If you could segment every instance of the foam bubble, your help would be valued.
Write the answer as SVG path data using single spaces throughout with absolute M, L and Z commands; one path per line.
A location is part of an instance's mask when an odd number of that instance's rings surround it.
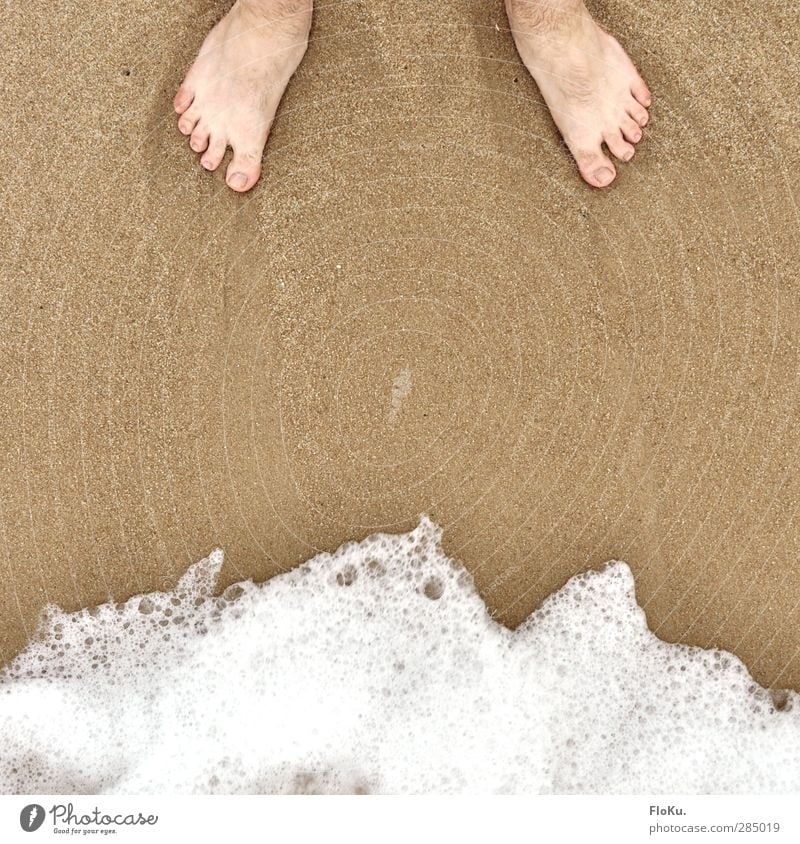
M 466 571 L 440 552 L 440 529 L 424 517 L 415 531 L 400 535 L 378 534 L 319 557 L 262 585 L 246 581 L 213 596 L 224 555 L 219 550 L 190 568 L 172 592 L 150 594 L 72 614 L 48 607 L 38 636 L 0 675 L 0 791 L 7 793 L 195 792 L 208 793 L 431 793 L 800 792 L 800 701 L 794 692 L 774 697 L 756 685 L 739 659 L 725 652 L 666 644 L 653 636 L 635 599 L 632 572 L 621 561 L 572 579 L 513 633 L 491 620 Z

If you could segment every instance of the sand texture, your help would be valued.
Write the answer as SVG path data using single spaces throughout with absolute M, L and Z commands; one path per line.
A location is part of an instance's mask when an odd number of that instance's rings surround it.
M 220 545 L 226 553 L 225 582 L 267 576 L 376 530 L 407 531 L 423 511 L 445 528 L 445 550 L 466 563 L 491 610 L 515 625 L 573 573 L 618 558 L 630 563 L 650 625 L 664 639 L 732 649 L 764 684 L 800 688 L 799 260 L 800 15 L 793 0 L 596 2 L 590 7 L 629 51 L 656 95 L 646 139 L 611 191 L 594 191 L 580 181 L 535 87 L 516 55 L 500 0 L 343 0 L 317 5 L 309 52 L 285 97 L 268 146 L 264 179 L 251 194 L 238 197 L 200 168 L 175 125 L 170 101 L 205 32 L 227 7 L 209 0 L 76 0 L 68 5 L 35 0 L 4 6 L 0 341 L 0 660 L 19 650 L 48 600 L 69 609 L 173 585 L 187 566 Z

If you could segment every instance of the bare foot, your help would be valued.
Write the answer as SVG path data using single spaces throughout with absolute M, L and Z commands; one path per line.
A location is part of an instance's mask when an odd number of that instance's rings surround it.
M 279 103 L 290 78 L 298 66 L 306 50 L 312 15 L 312 0 L 237 0 L 230 11 L 208 34 L 195 61 L 174 98 L 174 109 L 179 114 L 178 127 L 189 139 L 190 148 L 201 155 L 201 165 L 212 172 L 219 166 L 229 145 L 233 150 L 233 158 L 227 169 L 226 182 L 235 191 L 244 192 L 252 188 L 260 176 L 263 150 Z
M 581 0 L 506 0 L 508 15 L 518 52 L 539 87 L 554 120 L 572 154 L 585 181 L 595 187 L 607 187 L 616 178 L 616 168 L 603 149 L 603 143 L 615 157 L 628 162 L 635 154 L 635 146 L 643 137 L 642 129 L 648 122 L 651 93 L 620 44 L 594 21 Z

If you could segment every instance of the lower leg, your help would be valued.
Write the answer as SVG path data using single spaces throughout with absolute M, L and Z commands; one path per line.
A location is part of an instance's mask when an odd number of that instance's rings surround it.
M 616 176 L 615 166 L 603 149 L 604 144 L 617 159 L 628 161 L 633 157 L 635 146 L 642 138 L 642 129 L 649 120 L 650 92 L 621 46 L 593 20 L 582 0 L 506 0 L 506 7 L 513 36 L 520 56 L 537 83 L 554 120 L 577 163 L 582 176 L 593 187 L 606 187 Z
M 191 149 L 201 154 L 201 163 L 207 170 L 216 170 L 229 146 L 233 148 L 233 157 L 225 179 L 230 187 L 241 192 L 249 190 L 259 178 L 263 151 L 278 105 L 288 82 L 305 54 L 312 15 L 312 0 L 237 0 L 229 12 L 210 32 L 174 99 L 180 132 L 189 137 Z

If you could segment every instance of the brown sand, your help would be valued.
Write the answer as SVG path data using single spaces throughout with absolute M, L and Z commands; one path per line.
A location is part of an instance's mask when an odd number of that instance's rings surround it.
M 652 125 L 636 158 L 608 193 L 581 184 L 534 86 L 515 54 L 500 0 L 341 0 L 318 6 L 309 53 L 287 94 L 269 145 L 265 177 L 253 193 L 238 198 L 200 168 L 176 129 L 170 99 L 207 28 L 226 10 L 213 0 L 31 2 L 7 6 L 4 28 L 1 407 L 0 412 L 0 658 L 19 650 L 46 600 L 71 608 L 168 586 L 193 562 L 218 545 L 227 553 L 226 583 L 248 576 L 260 579 L 373 530 L 406 531 L 424 511 L 445 527 L 445 549 L 467 563 L 490 607 L 504 622 L 517 623 L 573 573 L 616 557 L 630 562 L 650 624 L 663 638 L 734 650 L 764 684 L 800 687 L 800 481 L 798 169 L 800 165 L 800 17 L 792 0 L 594 2 L 593 9 L 629 50 L 656 94 Z

